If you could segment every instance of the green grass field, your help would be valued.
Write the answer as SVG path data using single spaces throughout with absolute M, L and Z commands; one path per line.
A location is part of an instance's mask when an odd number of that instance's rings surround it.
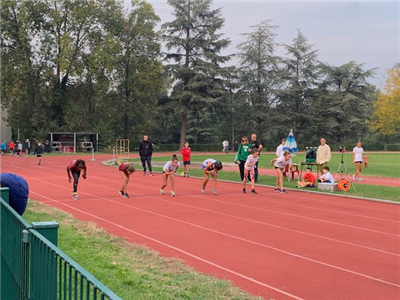
M 159 254 L 144 247 L 129 243 L 122 238 L 109 235 L 105 230 L 97 227 L 92 223 L 76 220 L 70 215 L 44 204 L 31 200 L 23 216 L 29 223 L 34 222 L 54 220 L 60 224 L 59 231 L 59 248 L 87 270 L 124 300 L 144 299 L 164 300 L 181 299 L 218 299 L 255 300 L 260 298 L 254 297 L 235 287 L 228 281 L 216 279 L 212 277 L 195 271 L 180 260 L 172 258 L 163 258 Z

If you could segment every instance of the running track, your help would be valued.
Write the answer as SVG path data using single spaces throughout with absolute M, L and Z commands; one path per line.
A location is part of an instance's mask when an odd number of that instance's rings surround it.
M 201 181 L 195 178 L 176 177 L 176 198 L 158 195 L 162 177 L 158 173 L 154 177 L 144 176 L 139 172 L 134 174 L 129 185 L 130 199 L 124 199 L 117 194 L 121 184 L 120 175 L 116 168 L 101 166 L 99 155 L 96 161 L 88 162 L 88 180 L 80 180 L 78 191 L 81 199 L 77 201 L 71 199 L 71 185 L 67 179 L 66 166 L 73 157 L 44 157 L 42 166 L 37 166 L 35 157 L 14 157 L 6 156 L 1 159 L 1 172 L 12 172 L 20 175 L 28 181 L 30 188 L 30 197 L 73 214 L 78 219 L 92 221 L 105 228 L 112 234 L 125 237 L 131 242 L 145 245 L 158 251 L 164 256 L 178 257 L 199 271 L 233 281 L 235 285 L 266 299 L 287 299 L 394 300 L 400 298 L 400 205 L 292 191 L 285 195 L 279 194 L 267 187 L 257 187 L 258 195 L 242 194 L 240 184 L 218 182 L 218 196 L 211 195 L 211 185 L 206 196 L 200 193 Z

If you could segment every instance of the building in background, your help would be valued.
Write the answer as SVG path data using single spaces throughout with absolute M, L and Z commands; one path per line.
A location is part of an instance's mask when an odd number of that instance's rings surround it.
M 0 127 L 0 143 L 4 141 L 4 139 L 7 143 L 7 146 L 10 141 L 12 136 L 11 131 L 11 127 L 3 120 L 7 117 L 7 113 L 6 110 L 2 108 L 1 110 Z

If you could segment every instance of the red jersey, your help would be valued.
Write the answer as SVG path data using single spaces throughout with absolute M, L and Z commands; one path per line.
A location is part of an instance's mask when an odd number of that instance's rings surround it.
M 15 143 L 11 141 L 9 145 L 10 150 L 11 149 L 14 149 L 15 144 L 13 144 Z
M 315 183 L 315 178 L 313 174 L 311 173 L 306 173 L 303 178 L 304 180 L 305 181 L 311 183 Z
M 185 146 L 183 149 L 182 147 L 181 153 L 183 157 L 184 158 L 182 158 L 184 162 L 188 161 L 190 160 L 191 148 L 189 147 L 186 148 Z
M 127 169 L 128 166 L 132 164 L 128 162 L 125 162 L 123 163 L 119 166 L 119 171 L 122 171 L 126 173 L 127 174 L 128 174 Z
M 78 160 L 74 160 L 72 161 L 71 161 L 67 168 L 68 170 L 77 171 L 78 171 L 78 168 L 74 165 L 76 165 L 76 161 Z M 86 175 L 87 168 L 86 170 L 86 165 L 84 165 L 83 169 Z

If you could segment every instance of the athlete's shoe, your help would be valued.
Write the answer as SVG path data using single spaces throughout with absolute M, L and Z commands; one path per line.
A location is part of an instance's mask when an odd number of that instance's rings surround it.
M 362 178 L 357 179 L 360 181 L 364 181 L 364 179 Z
M 164 195 L 164 189 L 160 189 L 160 194 L 163 195 Z
M 356 180 L 356 175 L 354 173 L 352 176 L 353 181 L 354 180 Z
M 281 190 L 280 188 L 279 188 L 275 188 L 275 192 L 279 192 L 280 194 Z
M 243 193 L 246 193 L 246 189 L 244 188 L 242 189 Z
M 256 194 L 257 194 L 257 193 L 254 188 L 253 190 L 252 188 L 251 193 Z
M 187 172 L 186 177 L 190 177 L 188 173 Z
M 144 171 L 143 173 L 144 177 L 146 175 L 146 171 Z
M 78 195 L 76 194 L 78 193 L 72 193 L 72 198 L 75 200 L 79 200 L 80 199 Z
M 119 192 L 121 196 L 124 196 L 124 193 L 121 189 Z
M 286 194 L 287 193 L 285 189 L 282 189 L 280 192 L 284 194 Z
M 172 191 L 171 192 L 171 196 L 174 197 L 177 195 Z
M 130 198 L 128 194 L 126 193 L 122 196 L 125 198 Z
M 203 189 L 202 187 L 201 192 L 202 194 L 206 194 L 204 187 Z
M 150 174 L 150 176 L 154 176 L 153 173 L 154 172 L 150 172 L 149 176 Z
M 213 191 L 213 195 L 218 195 L 218 194 L 214 188 Z

